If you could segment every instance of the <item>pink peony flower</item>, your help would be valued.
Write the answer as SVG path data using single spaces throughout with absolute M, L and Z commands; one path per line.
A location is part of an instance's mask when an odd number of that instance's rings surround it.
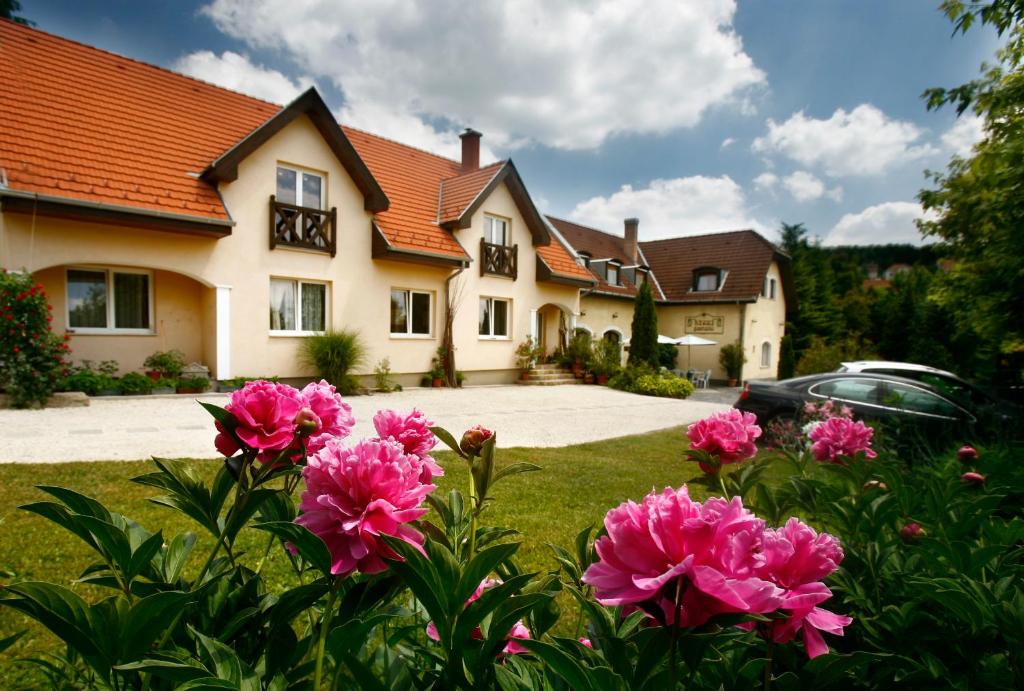
M 444 471 L 429 454 L 439 441 L 429 429 L 435 424 L 415 408 L 405 415 L 392 410 L 380 410 L 373 418 L 374 425 L 381 439 L 390 439 L 402 445 L 406 454 L 417 456 L 422 462 L 425 475 L 421 480 L 428 483 L 433 477 L 444 475 Z
M 342 400 L 335 387 L 324 380 L 318 382 L 311 382 L 302 389 L 301 393 L 308 407 L 319 419 L 319 427 L 310 433 L 306 443 L 307 453 L 311 455 L 323 448 L 327 441 L 333 438 L 344 438 L 350 434 L 355 422 L 350 406 Z
M 346 575 L 356 570 L 369 574 L 381 572 L 388 568 L 384 560 L 398 557 L 378 536 L 384 535 L 395 536 L 422 550 L 423 535 L 408 524 L 429 512 L 423 505 L 424 497 L 435 489 L 434 485 L 421 482 L 422 464 L 418 458 L 405 454 L 401 445 L 393 441 L 363 440 L 351 447 L 333 440 L 310 458 L 303 472 L 306 488 L 301 497 L 299 517 L 295 520 L 323 539 L 332 555 L 332 574 Z
M 976 472 L 966 472 L 961 475 L 961 482 L 965 485 L 973 487 L 979 487 L 984 485 L 986 480 L 985 476 Z
M 821 581 L 836 570 L 844 555 L 837 539 L 826 533 L 819 534 L 796 518 L 790 518 L 783 528 L 776 530 L 766 529 L 763 536 L 764 562 L 758 570 L 758 576 L 777 585 L 785 591 L 780 609 L 788 617 L 763 623 L 757 628 L 777 643 L 786 643 L 794 639 L 798 632 L 802 632 L 807 654 L 811 659 L 829 651 L 821 635 L 821 631 L 843 636 L 843 628 L 853 622 L 850 617 L 835 614 L 816 606 L 833 595 Z
M 916 521 L 903 526 L 899 532 L 900 537 L 903 543 L 909 545 L 918 543 L 925 534 L 924 530 Z
M 862 453 L 869 459 L 878 456 L 871 448 L 871 441 L 874 430 L 861 422 L 841 417 L 831 417 L 813 427 L 808 436 L 812 443 L 811 450 L 814 457 L 817 461 L 843 464 L 847 459 Z
M 289 386 L 262 380 L 247 382 L 244 387 L 233 393 L 225 409 L 232 414 L 237 422 L 235 434 L 248 447 L 262 451 L 280 451 L 290 447 L 296 434 L 295 418 L 306 403 L 298 390 Z M 223 453 L 236 446 L 217 424 L 221 432 L 215 440 L 215 446 Z
M 578 640 L 579 643 L 588 648 L 593 649 L 593 645 L 589 638 L 584 637 L 580 637 Z
M 784 591 L 776 585 L 757 576 L 755 571 L 762 566 L 761 541 L 764 523 L 743 507 L 740 499 L 711 498 L 702 504 L 691 500 L 685 485 L 678 490 L 667 488 L 660 494 L 653 491 L 638 504 L 629 501 L 608 512 L 604 522 L 608 534 L 600 538 L 595 544 L 600 560 L 587 568 L 582 581 L 594 587 L 597 600 L 606 605 L 630 605 L 645 603 L 660 608 L 667 623 L 686 627 L 699 626 L 719 613 L 765 613 L 773 611 L 782 604 Z M 678 612 L 675 605 L 676 593 L 682 593 Z
M 480 425 L 476 425 L 465 432 L 460 443 L 460 448 L 465 455 L 476 456 L 481 452 L 483 444 L 493 436 L 493 431 L 486 429 Z
M 752 457 L 757 453 L 756 439 L 761 436 L 762 430 L 756 423 L 756 418 L 754 414 L 733 409 L 727 411 L 716 413 L 689 426 L 687 432 L 691 448 L 715 456 L 721 464 L 741 462 Z M 701 468 L 707 472 L 716 472 L 718 468 L 710 468 L 701 463 Z
M 977 460 L 978 456 L 977 450 L 973 447 L 969 445 L 963 445 L 958 451 L 958 460 L 964 464 L 970 464 Z
M 506 636 L 507 643 L 502 652 L 504 654 L 519 654 L 529 652 L 526 648 L 515 641 L 531 638 L 529 630 L 520 620 L 515 623 Z M 464 603 L 464 608 L 479 599 L 484 591 L 501 583 L 499 579 L 484 579 Z M 426 632 L 429 638 L 436 641 L 440 640 L 439 634 L 435 624 L 431 620 L 426 627 Z M 474 640 L 483 640 L 482 630 L 478 625 L 471 635 Z

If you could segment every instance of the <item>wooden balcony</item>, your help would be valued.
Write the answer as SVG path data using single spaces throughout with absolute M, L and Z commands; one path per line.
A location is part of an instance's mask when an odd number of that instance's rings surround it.
M 517 276 L 517 261 L 518 245 L 509 246 L 489 243 L 481 238 L 481 260 L 480 264 L 481 276 L 492 275 L 506 276 L 515 280 Z
M 270 198 L 270 212 L 269 245 L 271 249 L 281 246 L 298 248 L 328 253 L 333 257 L 336 253 L 336 208 L 324 210 L 278 202 L 272 194 Z

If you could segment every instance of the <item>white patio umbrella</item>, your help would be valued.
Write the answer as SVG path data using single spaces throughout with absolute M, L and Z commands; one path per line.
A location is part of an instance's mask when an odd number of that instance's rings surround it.
M 659 334 L 657 338 L 657 343 L 662 344 L 677 344 L 677 339 L 662 335 Z
M 697 346 L 716 345 L 717 341 L 703 338 L 692 334 L 689 334 L 673 341 L 677 345 L 687 345 L 687 369 L 690 369 L 690 348 L 695 345 Z

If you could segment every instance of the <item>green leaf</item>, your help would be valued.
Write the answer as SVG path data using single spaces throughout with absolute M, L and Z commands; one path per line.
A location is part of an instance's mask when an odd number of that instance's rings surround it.
M 459 444 L 449 432 L 443 428 L 439 427 L 431 427 L 430 430 L 435 436 L 459 456 L 464 458 L 465 456 L 461 450 Z
M 448 615 L 450 590 L 446 591 L 441 588 L 438 572 L 433 563 L 415 548 L 399 538 L 383 535 L 384 542 L 401 557 L 400 561 L 391 561 L 391 568 L 401 576 L 416 598 L 424 607 L 437 628 L 443 645 L 448 646 L 451 640 L 451 630 Z M 428 539 L 428 546 L 432 544 Z
M 9 607 L 25 614 L 36 620 L 73 649 L 86 657 L 97 657 L 103 654 L 97 644 L 100 633 L 94 628 L 89 605 L 75 593 L 64 587 L 54 584 L 30 581 L 12 584 L 5 589 L 7 594 L 12 593 L 18 597 L 8 597 L 0 598 L 0 605 Z
M 531 463 L 520 462 L 506 465 L 495 473 L 492 480 L 492 486 L 502 478 L 522 473 L 539 471 L 543 469 L 541 466 Z
M 254 671 L 228 646 L 216 639 L 204 635 L 190 626 L 189 630 L 198 643 L 198 650 L 208 669 L 212 669 L 218 679 L 230 681 L 233 689 L 240 691 L 261 691 L 260 682 Z
M 176 583 L 179 579 L 183 568 L 197 541 L 196 535 L 190 531 L 175 536 L 167 547 L 160 555 L 160 571 L 165 583 Z
M 175 687 L 176 691 L 219 691 L 223 689 L 230 689 L 237 691 L 242 687 L 230 680 L 221 679 L 216 677 L 205 677 L 191 680 Z
M 17 642 L 27 631 L 24 630 L 7 637 L 0 640 L 0 652 L 2 652 L 9 648 Z
M 106 521 L 111 521 L 111 514 L 99 501 L 70 489 L 54 486 L 38 485 L 37 488 L 57 498 L 70 508 L 73 512 Z
M 135 602 L 125 618 L 121 632 L 121 659 L 133 660 L 139 657 L 146 651 L 180 611 L 194 600 L 195 594 L 177 591 L 167 591 L 154 594 Z
M 100 552 L 98 544 L 90 531 L 82 522 L 77 519 L 75 514 L 68 510 L 64 505 L 54 502 L 37 502 L 20 506 L 20 509 L 37 514 L 51 521 L 76 535 L 94 550 Z
M 584 668 L 574 659 L 564 651 L 550 644 L 538 640 L 526 639 L 518 642 L 538 657 L 555 673 L 568 683 L 569 687 L 575 691 L 589 691 L 594 688 Z
M 452 600 L 456 603 L 462 603 L 467 600 L 486 577 L 500 564 L 511 558 L 520 547 L 520 543 L 506 543 L 490 547 L 479 552 L 465 568 L 456 588 Z
M 254 524 L 253 528 L 271 533 L 285 542 L 293 545 L 303 559 L 327 577 L 331 577 L 332 558 L 327 546 L 320 537 L 313 533 L 303 526 L 296 523 L 285 521 L 274 521 Z M 265 490 L 273 492 L 277 490 Z
M 225 431 L 232 432 L 237 426 L 237 420 L 232 414 L 222 407 L 206 402 L 198 401 L 201 406 L 218 422 L 225 428 Z
M 197 661 L 192 659 L 181 661 L 174 659 L 161 659 L 155 657 L 117 666 L 113 669 L 124 672 L 133 672 L 141 674 L 149 674 L 153 676 L 174 681 L 184 682 L 209 677 L 210 672 Z

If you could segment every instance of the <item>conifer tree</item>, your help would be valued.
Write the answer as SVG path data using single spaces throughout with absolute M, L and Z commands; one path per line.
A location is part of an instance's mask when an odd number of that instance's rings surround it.
M 640 288 L 635 299 L 628 365 L 638 365 L 642 363 L 647 363 L 656 368 L 659 366 L 658 347 L 657 339 L 658 333 L 658 325 L 652 291 L 648 283 L 644 283 Z

